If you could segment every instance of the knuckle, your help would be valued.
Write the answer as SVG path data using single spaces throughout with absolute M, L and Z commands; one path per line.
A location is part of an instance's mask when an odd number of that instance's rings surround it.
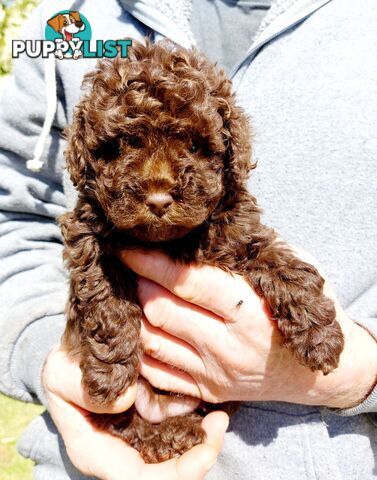
M 152 339 L 146 344 L 145 348 L 146 352 L 147 353 L 153 357 L 160 358 L 161 358 L 163 352 L 162 351 L 162 347 L 161 343 L 157 340 L 156 339 Z
M 173 305 L 167 298 L 157 297 L 150 304 L 145 306 L 144 313 L 149 323 L 154 327 L 164 329 L 167 325 L 172 314 L 172 309 Z
M 165 313 L 164 309 L 160 310 L 162 311 L 157 311 L 152 315 L 147 317 L 151 325 L 157 328 L 164 329 L 165 326 L 166 328 L 167 322 L 167 316 Z

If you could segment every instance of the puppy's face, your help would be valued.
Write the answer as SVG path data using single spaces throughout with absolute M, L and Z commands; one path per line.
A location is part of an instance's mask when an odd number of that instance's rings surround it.
M 162 110 L 155 118 L 143 118 L 143 122 L 127 117 L 119 127 L 123 132 L 112 138 L 102 140 L 92 150 L 93 192 L 109 220 L 120 229 L 125 230 L 141 240 L 162 241 L 180 237 L 204 222 L 216 207 L 223 193 L 223 174 L 224 170 L 223 157 L 225 149 L 221 132 L 205 137 L 201 136 L 201 132 L 179 120 L 166 122 L 162 118 L 170 115 Z M 143 127 L 145 120 L 147 124 Z
M 242 186 L 250 166 L 249 130 L 244 114 L 235 106 L 229 80 L 210 63 L 194 51 L 188 51 L 169 44 L 149 44 L 145 45 L 137 44 L 133 48 L 128 59 L 117 58 L 113 61 L 105 60 L 100 63 L 98 70 L 86 76 L 92 90 L 76 109 L 66 154 L 68 166 L 72 179 L 81 191 L 95 199 L 113 225 L 143 241 L 166 241 L 181 237 L 204 222 L 221 203 L 226 193 Z

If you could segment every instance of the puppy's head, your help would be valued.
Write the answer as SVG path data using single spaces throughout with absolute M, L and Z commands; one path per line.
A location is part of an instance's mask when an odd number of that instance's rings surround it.
M 86 76 L 85 83 L 91 89 L 76 108 L 72 125 L 68 131 L 67 164 L 73 182 L 81 192 L 93 198 L 100 205 L 109 221 L 119 228 L 142 240 L 163 241 L 180 237 L 201 224 L 216 212 L 230 208 L 237 190 L 245 188 L 245 182 L 252 165 L 250 159 L 250 132 L 247 120 L 241 109 L 236 106 L 230 83 L 225 74 L 194 50 L 187 50 L 166 41 L 154 44 L 147 41 L 145 45 L 134 42 L 129 49 L 129 57 L 100 61 L 96 70 Z

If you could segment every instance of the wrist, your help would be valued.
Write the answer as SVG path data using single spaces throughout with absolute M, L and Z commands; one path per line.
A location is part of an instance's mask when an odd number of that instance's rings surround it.
M 322 405 L 332 408 L 346 409 L 354 407 L 364 401 L 376 385 L 377 375 L 377 342 L 366 330 L 352 322 L 348 321 L 345 334 L 345 347 L 340 359 L 339 367 L 332 373 L 326 377 L 323 377 L 319 386 L 320 393 L 323 399 Z

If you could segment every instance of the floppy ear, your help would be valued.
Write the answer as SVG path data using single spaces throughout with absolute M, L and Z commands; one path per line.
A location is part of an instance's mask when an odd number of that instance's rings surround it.
M 75 11 L 71 11 L 70 10 L 69 15 L 73 17 L 75 21 L 81 21 L 80 14 L 79 12 Z
M 240 189 L 245 185 L 250 171 L 256 166 L 251 159 L 251 141 L 252 133 L 250 125 L 246 115 L 242 109 L 235 105 L 234 98 L 229 98 L 227 104 L 227 111 L 223 112 L 225 134 L 227 149 L 225 154 L 224 163 L 226 179 L 227 185 L 232 189 Z
M 90 168 L 90 163 L 91 155 L 86 145 L 85 136 L 85 100 L 75 107 L 73 121 L 70 127 L 66 129 L 65 133 L 68 141 L 64 154 L 68 171 L 73 184 L 79 191 L 84 192 L 87 179 L 87 174 Z
M 50 19 L 47 21 L 48 25 L 52 27 L 55 30 L 53 31 L 59 32 L 61 28 L 62 24 L 62 16 L 63 15 L 59 14 L 54 17 Z

